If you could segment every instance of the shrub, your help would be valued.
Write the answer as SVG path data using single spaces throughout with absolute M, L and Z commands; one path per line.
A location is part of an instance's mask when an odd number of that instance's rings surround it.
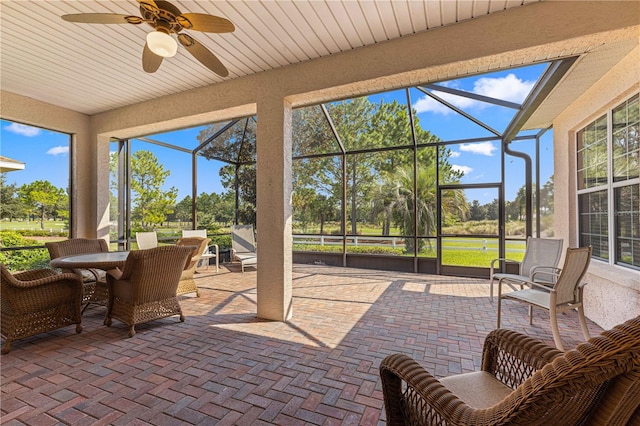
M 14 272 L 33 269 L 44 268 L 48 267 L 49 259 L 48 251 L 43 248 L 38 249 L 29 249 L 5 251 L 0 252 L 0 262 L 4 264 L 10 271 Z M 13 231 L 2 231 L 0 234 L 0 247 L 40 246 L 41 244 L 36 240 L 25 238 L 20 233 Z M 46 235 L 50 235 L 48 232 Z

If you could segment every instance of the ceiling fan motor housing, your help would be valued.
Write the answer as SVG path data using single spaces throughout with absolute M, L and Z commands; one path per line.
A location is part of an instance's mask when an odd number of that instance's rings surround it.
M 169 33 L 179 33 L 184 27 L 178 22 L 178 18 L 181 14 L 180 10 L 169 2 L 157 0 L 155 2 L 158 7 L 157 8 L 148 3 L 142 2 L 140 4 L 140 11 L 143 19 L 151 26 L 157 30 Z M 188 22 L 185 17 L 181 20 Z

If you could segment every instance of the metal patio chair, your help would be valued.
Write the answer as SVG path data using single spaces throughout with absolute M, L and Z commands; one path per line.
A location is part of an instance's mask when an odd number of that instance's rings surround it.
M 136 240 L 138 247 L 138 249 L 143 250 L 158 247 L 158 241 L 157 234 L 154 230 L 149 232 L 136 232 Z
M 550 315 L 550 320 L 554 341 L 558 349 L 563 350 L 563 346 L 560 337 L 557 319 L 557 314 L 568 310 L 577 309 L 582 330 L 585 340 L 590 338 L 584 314 L 583 301 L 583 288 L 586 284 L 582 280 L 587 271 L 590 262 L 592 249 L 590 247 L 568 248 L 565 257 L 564 264 L 553 287 L 549 287 L 531 280 L 513 281 L 514 283 L 531 287 L 527 289 L 502 294 L 501 281 L 499 284 L 498 293 L 497 327 L 500 328 L 501 322 L 501 307 L 503 298 L 529 304 L 530 325 L 533 319 L 532 307 L 536 307 L 548 310 Z
M 544 272 L 556 273 L 555 272 L 562 253 L 563 240 L 557 239 L 546 239 L 527 237 L 526 248 L 524 257 L 521 262 L 506 258 L 498 258 L 491 261 L 490 268 L 490 298 L 493 302 L 493 286 L 495 279 L 500 282 L 513 283 L 513 281 L 531 280 L 534 273 L 536 273 L 536 282 L 549 284 L 553 284 L 553 275 Z M 519 274 L 512 274 L 496 272 L 496 263 L 503 263 L 501 262 L 516 264 L 519 266 Z
M 233 258 L 241 263 L 241 269 L 243 273 L 246 266 L 252 266 L 257 267 L 257 251 L 255 239 L 255 235 L 253 225 L 232 225 L 231 229 L 232 239 L 232 254 Z

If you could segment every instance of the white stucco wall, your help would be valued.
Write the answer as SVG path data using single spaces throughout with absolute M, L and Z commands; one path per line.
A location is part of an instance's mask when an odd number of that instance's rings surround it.
M 565 246 L 578 246 L 577 182 L 576 169 L 576 147 L 575 134 L 585 126 L 636 93 L 640 92 L 640 46 L 636 48 L 622 60 L 566 110 L 554 120 L 555 192 L 554 196 L 556 236 L 565 239 Z M 585 280 L 588 284 L 585 288 L 585 315 L 602 327 L 608 329 L 640 314 L 640 272 L 629 268 L 613 265 L 593 259 Z

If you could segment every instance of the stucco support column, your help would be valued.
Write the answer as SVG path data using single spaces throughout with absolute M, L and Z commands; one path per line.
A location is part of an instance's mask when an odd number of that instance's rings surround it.
M 292 317 L 292 221 L 291 194 L 292 190 L 291 173 L 292 142 L 291 137 L 292 111 L 291 104 L 280 97 L 274 96 L 259 99 L 257 105 L 257 241 L 258 250 L 257 281 L 257 316 L 264 319 L 285 321 Z
M 109 243 L 110 219 L 110 171 L 109 167 L 110 153 L 110 138 L 99 134 L 96 138 L 95 155 L 94 161 L 96 162 L 95 171 L 96 176 L 94 178 L 96 182 L 95 200 L 96 206 L 96 237 L 105 239 Z

